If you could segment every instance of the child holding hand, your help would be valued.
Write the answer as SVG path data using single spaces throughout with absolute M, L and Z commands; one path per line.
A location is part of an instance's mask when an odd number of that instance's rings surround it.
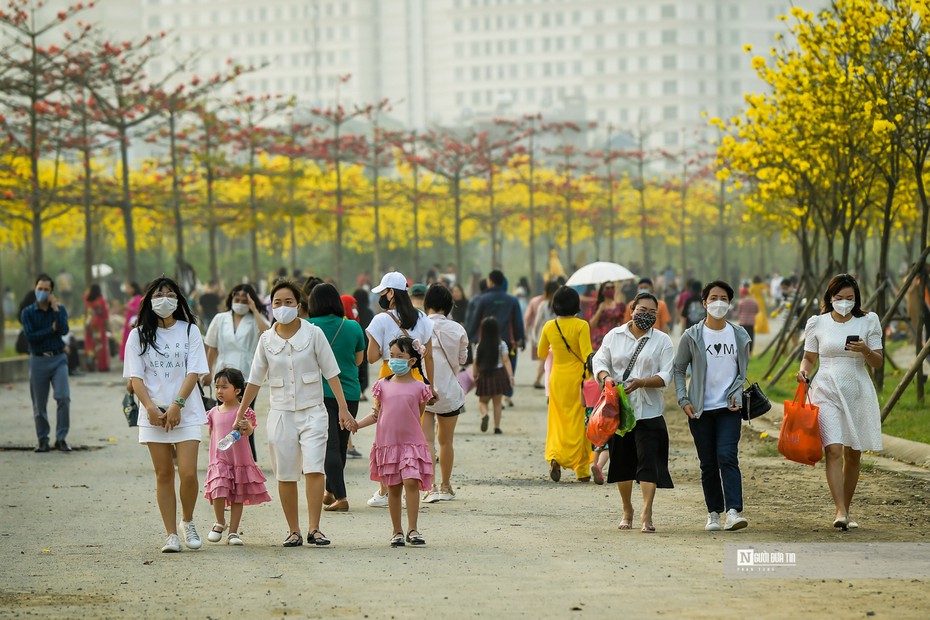
M 358 429 L 377 423 L 375 438 L 370 455 L 370 479 L 381 482 L 387 489 L 388 505 L 394 533 L 390 541 L 392 547 L 404 546 L 405 542 L 414 545 L 425 545 L 425 540 L 417 528 L 419 492 L 431 490 L 434 471 L 432 458 L 419 421 L 426 404 L 433 396 L 431 387 L 413 377 L 410 371 L 415 367 L 423 377 L 422 359 L 425 349 L 419 342 L 408 337 L 400 337 L 390 342 L 390 358 L 388 362 L 392 374 L 377 381 L 371 389 L 375 404 L 372 414 L 358 421 Z M 401 492 L 406 492 L 408 528 L 406 538 L 401 525 Z
M 249 407 L 241 420 L 237 421 L 237 413 L 245 386 L 245 379 L 239 370 L 225 367 L 214 376 L 216 398 L 219 404 L 207 413 L 207 423 L 210 430 L 210 461 L 205 484 L 205 497 L 209 499 L 214 508 L 216 520 L 207 538 L 211 542 L 219 542 L 228 527 L 227 544 L 239 546 L 243 545 L 239 527 L 244 505 L 254 505 L 271 501 L 265 486 L 266 478 L 254 461 L 248 441 L 237 441 L 224 452 L 217 448 L 218 442 L 235 429 L 244 437 L 250 436 L 257 425 L 255 412 Z M 225 523 L 225 506 L 230 503 L 230 524 Z

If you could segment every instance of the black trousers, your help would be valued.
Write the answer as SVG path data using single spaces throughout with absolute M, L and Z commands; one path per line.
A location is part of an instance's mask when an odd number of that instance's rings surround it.
M 328 435 L 324 464 L 325 482 L 326 491 L 330 493 L 337 499 L 347 498 L 344 474 L 344 469 L 347 458 L 347 448 L 350 431 L 341 429 L 339 425 L 339 418 L 338 403 L 336 399 L 326 397 L 323 402 L 327 411 L 329 420 Z M 353 418 L 357 417 L 359 401 L 355 400 L 348 400 L 347 405 L 349 412 Z

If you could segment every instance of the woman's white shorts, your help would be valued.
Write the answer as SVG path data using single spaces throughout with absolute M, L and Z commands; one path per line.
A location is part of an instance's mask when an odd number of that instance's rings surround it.
M 329 422 L 326 408 L 322 405 L 294 411 L 283 411 L 271 409 L 268 416 L 267 429 L 272 468 L 278 481 L 291 482 L 300 480 L 301 474 L 323 473 Z

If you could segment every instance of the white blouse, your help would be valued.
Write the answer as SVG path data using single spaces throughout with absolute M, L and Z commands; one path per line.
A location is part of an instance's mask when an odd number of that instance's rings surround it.
M 213 367 L 214 372 L 224 368 L 234 368 L 241 371 L 244 377 L 249 378 L 252 360 L 257 346 L 259 335 L 256 320 L 251 313 L 244 315 L 240 321 L 238 328 L 234 328 L 234 319 L 232 311 L 226 311 L 216 315 L 209 325 L 204 341 L 204 345 L 217 349 L 217 357 Z
M 628 379 L 640 378 L 645 379 L 655 376 L 661 377 L 665 384 L 663 388 L 640 388 L 627 395 L 636 419 L 649 419 L 664 415 L 664 401 L 662 393 L 671 381 L 674 356 L 674 348 L 670 337 L 662 331 L 652 328 L 638 340 L 630 331 L 627 323 L 613 329 L 605 336 L 602 344 L 592 360 L 593 372 L 596 378 L 601 371 L 607 371 L 612 379 L 619 385 L 632 357 L 643 338 L 649 338 L 637 358 Z
M 465 395 L 457 378 L 459 367 L 466 363 L 468 350 L 468 341 L 465 329 L 459 324 L 440 314 L 433 314 L 429 316 L 433 324 L 432 341 L 434 387 L 440 398 L 435 404 L 425 406 L 426 410 L 433 413 L 448 413 L 461 408 L 465 402 Z
M 338 376 L 341 370 L 323 332 L 320 328 L 302 319 L 296 319 L 300 324 L 298 331 L 289 339 L 282 338 L 273 327 L 265 331 L 261 336 L 252 361 L 248 382 L 255 385 L 261 385 L 267 375 L 269 381 L 271 408 L 280 411 L 295 411 L 316 406 L 323 406 L 323 396 L 322 381 Z

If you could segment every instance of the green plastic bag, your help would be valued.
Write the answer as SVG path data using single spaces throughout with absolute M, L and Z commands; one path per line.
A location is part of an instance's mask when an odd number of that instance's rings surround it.
M 622 385 L 618 385 L 617 390 L 619 399 L 620 411 L 620 424 L 615 434 L 622 437 L 629 432 L 635 427 L 636 421 L 632 408 L 623 389 Z

